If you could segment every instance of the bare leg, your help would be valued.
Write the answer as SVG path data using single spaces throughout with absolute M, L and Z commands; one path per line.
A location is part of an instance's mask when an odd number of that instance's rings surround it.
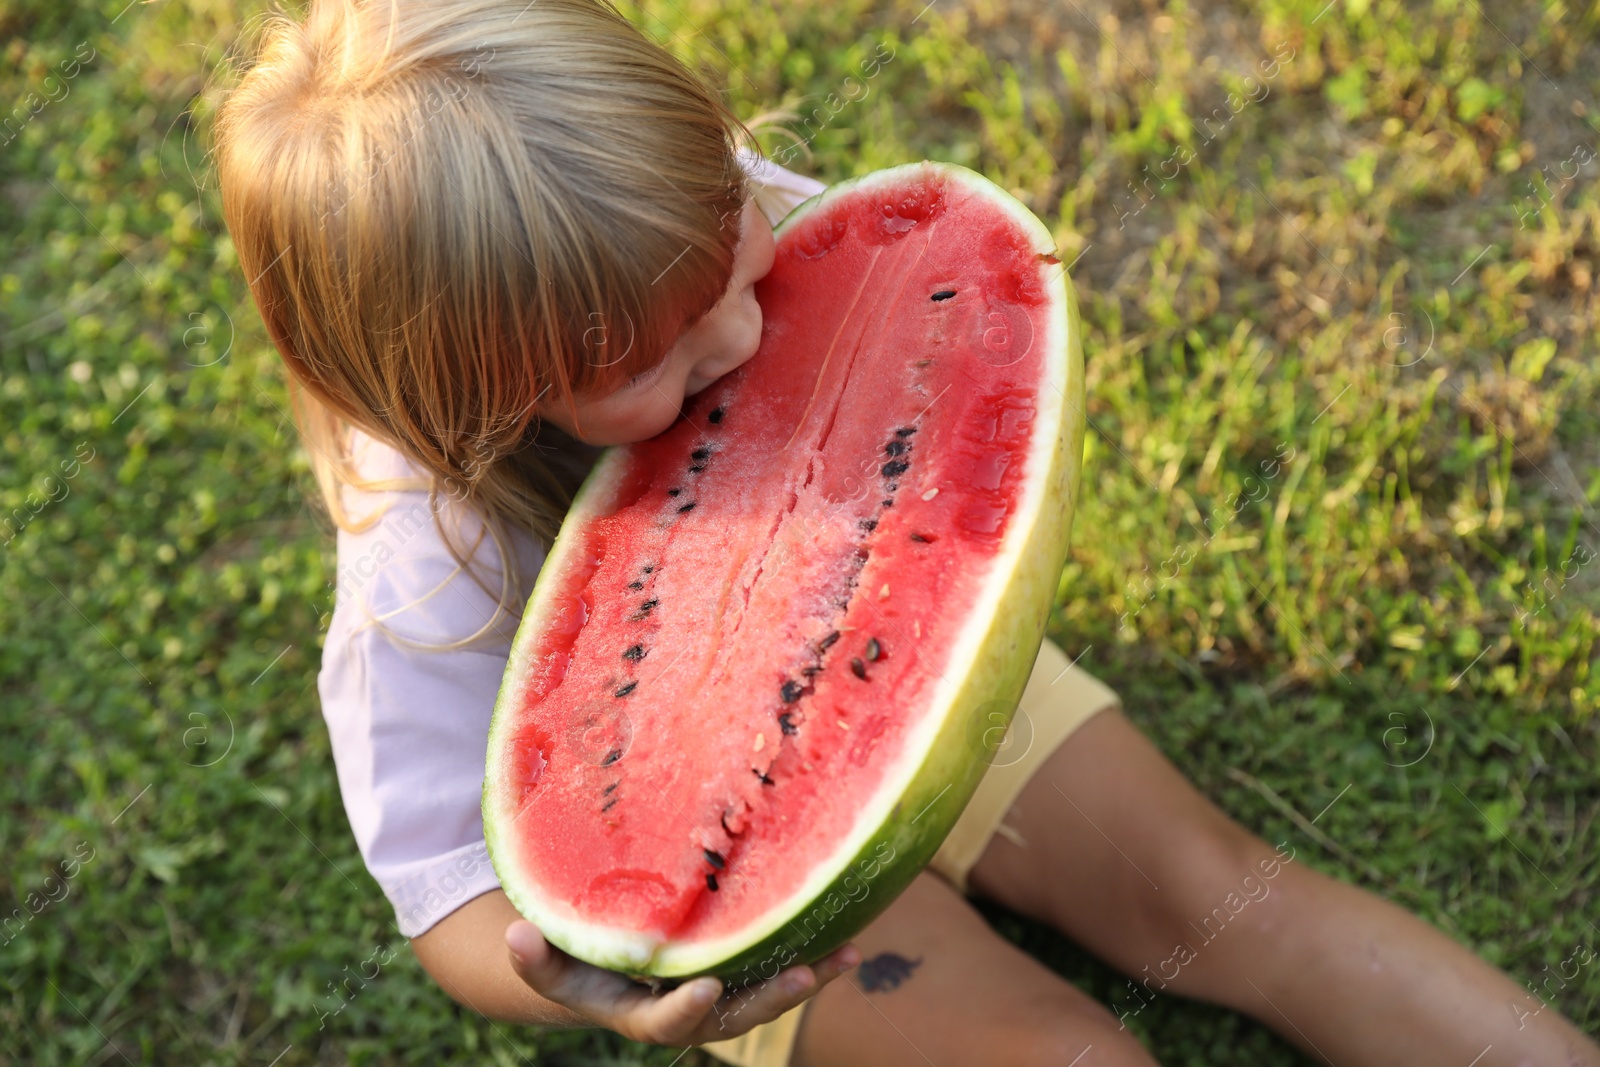
M 868 928 L 852 940 L 862 952 L 862 965 L 821 990 L 807 1007 L 790 1062 L 790 1067 L 1069 1067 L 1154 1067 L 1155 1062 L 1130 1033 L 1118 1031 L 1117 1020 L 1103 1007 L 995 933 L 971 904 L 934 873 L 924 873 Z
M 1452 1067 L 1600 1067 L 1600 1050 L 1551 1007 L 1539 1012 L 1524 988 L 1421 920 L 1378 897 L 1317 873 L 1291 840 L 1277 850 L 1236 824 L 1201 794 L 1117 710 L 1095 715 L 1064 742 L 1028 783 L 1006 820 L 1026 845 L 996 835 L 969 876 L 972 890 L 1055 927 L 1133 978 L 1146 998 L 1159 989 L 1232 1007 L 1264 1023 L 1312 1056 L 1341 1067 L 1436 1064 Z

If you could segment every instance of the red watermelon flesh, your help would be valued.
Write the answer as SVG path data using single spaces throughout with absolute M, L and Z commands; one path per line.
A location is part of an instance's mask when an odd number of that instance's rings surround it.
M 1038 232 L 996 205 L 998 191 L 962 168 L 922 163 L 822 194 L 779 226 L 775 265 L 756 290 L 766 318 L 758 354 L 686 404 L 685 416 L 657 438 L 608 452 L 580 495 L 537 584 L 497 708 L 484 803 L 496 865 L 509 894 L 559 945 L 640 974 L 713 966 L 746 951 L 839 878 L 837 873 L 892 821 L 903 829 L 919 813 L 899 810 L 938 736 L 950 747 L 953 693 L 970 687 L 976 646 L 1002 632 L 1036 650 L 1047 605 L 1036 592 L 1020 625 L 994 627 L 1004 583 L 1015 585 L 1026 544 L 1059 574 L 1076 465 L 1059 457 L 1082 436 L 1067 407 L 1067 306 L 1063 271 Z M 960 808 L 946 805 L 921 830 L 935 848 Z M 945 778 L 968 795 L 982 769 Z M 1042 511 L 1060 528 L 1052 539 L 1037 536 Z M 970 745 L 964 764 L 982 763 L 981 745 Z M 923 862 L 932 849 L 911 835 Z

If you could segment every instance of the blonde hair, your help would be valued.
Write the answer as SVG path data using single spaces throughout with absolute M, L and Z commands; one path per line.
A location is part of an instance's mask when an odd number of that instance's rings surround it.
M 576 414 L 575 396 L 602 395 L 658 362 L 679 334 L 721 300 L 731 275 L 743 203 L 755 191 L 735 152 L 756 139 L 710 87 L 603 0 L 314 0 L 303 23 L 275 15 L 262 23 L 256 59 L 223 103 L 215 127 L 215 156 L 225 219 L 254 300 L 289 373 L 292 400 L 323 502 L 338 526 L 359 532 L 381 516 L 355 521 L 345 510 L 341 489 L 426 488 L 437 523 L 441 491 L 471 506 L 486 520 L 474 545 L 462 548 L 439 525 L 453 556 L 515 618 L 529 591 L 503 536 L 508 528 L 527 530 L 548 546 L 594 453 L 536 418 L 535 405 L 547 397 Z M 395 448 L 427 472 L 423 483 L 362 481 L 352 463 L 349 428 L 358 427 Z M 500 590 L 491 589 L 467 562 L 487 532 L 504 562 Z

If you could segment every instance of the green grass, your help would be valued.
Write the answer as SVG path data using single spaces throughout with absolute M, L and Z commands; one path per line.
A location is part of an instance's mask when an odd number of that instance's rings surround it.
M 796 4 L 651 0 L 627 9 L 680 55 L 712 70 L 745 115 L 779 102 L 823 110 L 802 169 L 830 181 L 923 156 L 969 164 L 1012 190 L 1052 226 L 1083 301 L 1091 404 L 1083 498 L 1053 634 L 1124 697 L 1132 716 L 1208 795 L 1268 840 L 1292 840 L 1306 861 L 1412 908 L 1526 984 L 1600 936 L 1596 640 L 1600 543 L 1596 262 L 1600 260 L 1600 160 L 1575 165 L 1597 146 L 1600 4 L 1283 0 L 1060 5 L 1026 0 Z M 332 537 L 311 506 L 275 358 L 246 299 L 196 134 L 215 102 L 207 81 L 241 30 L 240 5 L 0 0 L 3 108 L 55 95 L 0 151 L 0 516 L 22 507 L 27 525 L 0 549 L 0 724 L 6 758 L 0 901 L 59 896 L 0 946 L 0 1059 L 29 1064 L 670 1063 L 677 1054 L 589 1032 L 533 1035 L 464 1014 L 430 984 L 394 932 L 392 912 L 362 866 L 341 807 L 313 680 L 331 595 Z M 1133 1021 L 1165 1064 L 1305 1062 L 1254 1022 L 1167 998 Z M 986 905 L 993 923 L 1101 1000 L 1118 1003 L 1119 978 L 1047 930 Z M 1583 1027 L 1600 1030 L 1600 972 L 1591 967 L 1552 999 Z M 835 116 L 825 102 L 877 47 L 894 56 Z M 392 947 L 392 960 L 341 1009 L 335 984 Z

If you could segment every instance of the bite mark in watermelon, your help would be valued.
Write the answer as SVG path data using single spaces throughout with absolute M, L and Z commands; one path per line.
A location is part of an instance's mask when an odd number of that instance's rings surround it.
M 508 664 L 491 728 L 484 793 L 485 836 L 507 897 L 556 944 L 584 961 L 639 976 L 768 978 L 795 960 L 818 960 L 879 914 L 933 856 L 985 771 L 997 713 L 1008 722 L 1034 662 L 1067 548 L 1083 439 L 1083 378 L 1075 299 L 1046 227 L 1021 204 L 972 170 L 924 161 L 841 182 L 800 205 L 776 228 L 776 261 L 756 290 L 765 318 L 758 354 L 686 404 L 684 417 L 654 439 L 606 451 L 580 491 L 538 578 Z

